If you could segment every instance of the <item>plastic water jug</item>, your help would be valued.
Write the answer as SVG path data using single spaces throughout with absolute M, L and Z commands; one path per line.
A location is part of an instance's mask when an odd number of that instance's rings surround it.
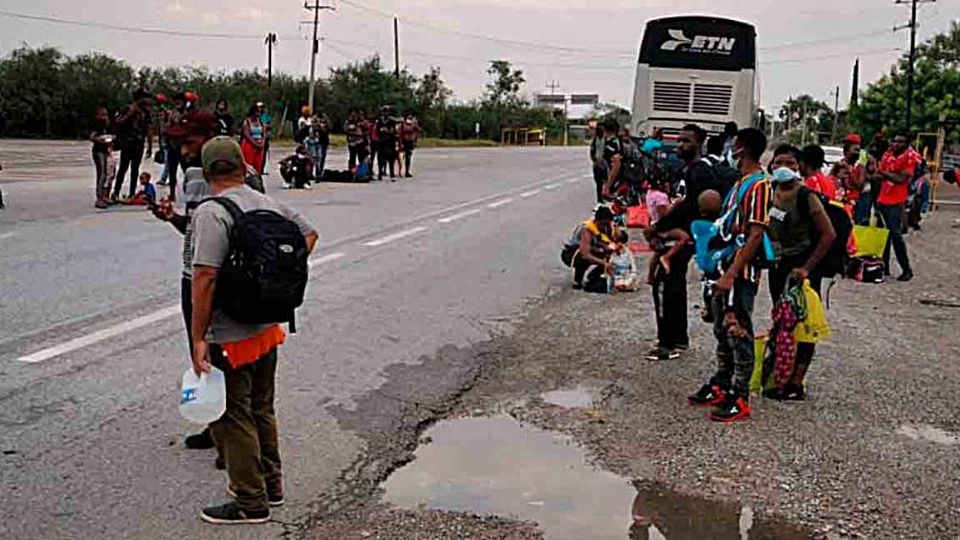
M 208 424 L 220 418 L 226 410 L 226 395 L 225 380 L 223 372 L 213 366 L 210 373 L 202 373 L 200 377 L 196 376 L 192 368 L 187 369 L 183 376 L 179 409 L 180 413 L 186 420 L 200 424 Z

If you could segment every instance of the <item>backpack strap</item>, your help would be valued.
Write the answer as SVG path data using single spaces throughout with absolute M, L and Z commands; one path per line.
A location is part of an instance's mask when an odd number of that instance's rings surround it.
M 199 206 L 210 201 L 215 202 L 227 210 L 234 222 L 237 223 L 242 217 L 244 213 L 242 209 L 232 200 L 226 197 L 210 197 L 203 200 L 196 206 Z

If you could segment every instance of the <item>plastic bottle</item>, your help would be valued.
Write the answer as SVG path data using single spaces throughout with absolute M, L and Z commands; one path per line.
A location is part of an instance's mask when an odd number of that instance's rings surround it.
M 213 366 L 210 373 L 204 373 L 197 377 L 192 368 L 187 369 L 182 378 L 181 395 L 179 409 L 180 413 L 186 420 L 200 424 L 208 424 L 220 418 L 226 410 L 226 395 L 225 380 L 223 372 Z

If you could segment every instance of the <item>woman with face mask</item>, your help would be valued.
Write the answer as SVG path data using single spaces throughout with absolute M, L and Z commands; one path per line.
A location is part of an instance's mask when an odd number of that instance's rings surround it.
M 789 284 L 800 284 L 809 279 L 814 290 L 820 295 L 822 278 L 815 268 L 833 244 L 836 234 L 820 198 L 811 190 L 804 186 L 799 171 L 799 149 L 787 144 L 776 149 L 771 165 L 773 188 L 773 197 L 770 212 L 769 234 L 777 254 L 778 260 L 776 267 L 769 271 L 769 285 L 772 299 L 776 304 Z M 764 393 L 765 397 L 777 400 L 800 401 L 805 400 L 804 380 L 815 351 L 815 345 L 807 343 L 798 343 L 796 361 L 792 377 L 784 387 L 769 390 Z

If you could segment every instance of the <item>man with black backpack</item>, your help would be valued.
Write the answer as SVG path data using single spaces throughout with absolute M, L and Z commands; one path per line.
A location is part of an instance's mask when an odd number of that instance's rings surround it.
M 201 519 L 214 524 L 262 523 L 269 521 L 270 507 L 284 504 L 283 487 L 274 403 L 277 350 L 286 338 L 278 323 L 293 322 L 293 311 L 302 303 L 307 279 L 307 258 L 319 236 L 298 213 L 243 184 L 246 168 L 239 145 L 229 137 L 216 137 L 205 144 L 202 150 L 203 172 L 213 196 L 199 206 L 194 215 L 192 314 L 193 368 L 198 375 L 214 365 L 225 372 L 227 400 L 225 415 L 211 425 L 212 435 L 222 449 L 235 502 L 203 509 Z

